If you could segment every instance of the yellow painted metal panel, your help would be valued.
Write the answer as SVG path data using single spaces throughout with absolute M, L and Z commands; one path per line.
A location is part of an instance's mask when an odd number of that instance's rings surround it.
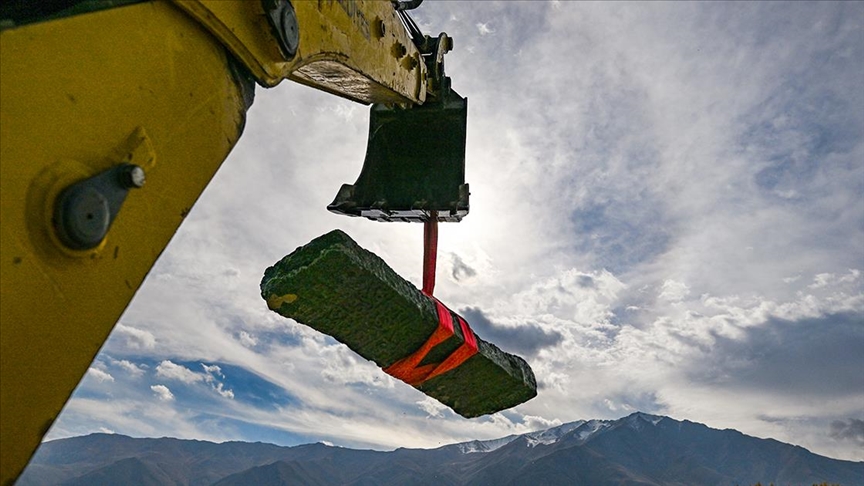
M 19 474 L 162 250 L 239 137 L 246 109 L 241 92 L 228 67 L 226 51 L 219 41 L 176 6 L 165 1 L 133 5 L 0 31 L 0 259 L 0 483 L 7 484 Z M 144 188 L 131 191 L 104 242 L 92 251 L 74 251 L 63 248 L 53 233 L 51 219 L 54 197 L 66 186 L 124 161 L 143 165 L 148 179 Z
M 299 48 L 293 59 L 285 60 L 267 20 L 261 2 L 242 0 L 174 0 L 177 4 L 213 32 L 250 70 L 263 85 L 272 86 L 287 78 L 363 103 L 383 103 L 422 104 L 426 97 L 426 67 L 389 0 L 296 0 L 292 2 L 299 27 Z

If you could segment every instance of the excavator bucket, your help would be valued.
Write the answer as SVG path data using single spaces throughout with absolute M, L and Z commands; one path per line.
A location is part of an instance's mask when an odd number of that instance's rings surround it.
M 365 161 L 357 181 L 353 184 L 343 184 L 335 199 L 328 207 L 331 212 L 352 216 L 360 216 L 379 221 L 424 222 L 433 211 L 437 211 L 438 221 L 459 222 L 469 211 L 469 190 L 465 180 L 465 156 L 467 109 L 467 100 L 451 90 L 442 100 L 430 101 L 422 105 L 406 108 L 375 104 L 371 108 L 369 136 Z

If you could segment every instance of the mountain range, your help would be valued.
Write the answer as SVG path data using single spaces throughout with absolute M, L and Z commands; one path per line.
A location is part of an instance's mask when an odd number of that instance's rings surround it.
M 449 445 L 434 449 L 358 450 L 319 444 L 285 447 L 261 443 L 229 442 L 222 443 L 168 438 L 135 438 L 112 434 L 95 434 L 46 442 L 40 448 L 16 484 L 20 486 L 177 485 L 357 485 L 548 485 L 563 484 L 648 486 L 655 485 L 785 485 L 839 484 L 845 486 L 864 486 L 864 462 L 843 461 L 816 455 L 799 446 L 748 436 L 737 431 L 713 429 L 701 424 L 637 412 L 621 419 L 578 421 L 541 431 L 490 440 L 479 440 Z

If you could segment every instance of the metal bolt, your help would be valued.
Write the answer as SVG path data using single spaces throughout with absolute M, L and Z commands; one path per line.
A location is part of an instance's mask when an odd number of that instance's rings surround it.
M 281 50 L 286 60 L 292 59 L 296 53 L 299 45 L 299 26 L 293 6 L 290 0 L 262 0 L 263 6 L 269 22 L 275 33 Z
M 124 187 L 129 188 L 141 188 L 145 185 L 146 179 L 146 175 L 143 169 L 139 166 L 132 164 L 127 164 L 124 168 L 121 177 L 121 182 Z
M 62 191 L 55 202 L 54 215 L 54 224 L 57 236 L 65 246 L 77 250 L 85 250 L 96 248 L 105 238 L 111 225 L 121 208 L 130 190 L 143 187 L 146 181 L 146 175 L 142 167 L 134 164 L 124 163 L 115 166 L 91 177 L 80 181 L 68 187 Z
M 55 217 L 59 237 L 69 247 L 78 250 L 83 250 L 96 247 L 106 235 L 110 225 L 110 213 L 109 204 L 105 196 L 95 188 L 83 186 L 74 186 L 61 195 Z

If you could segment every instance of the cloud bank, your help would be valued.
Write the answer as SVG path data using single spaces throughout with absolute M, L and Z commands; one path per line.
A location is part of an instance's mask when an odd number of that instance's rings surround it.
M 413 283 L 420 284 L 422 228 L 418 225 L 380 224 L 335 216 L 324 209 L 342 183 L 354 181 L 362 165 L 368 121 L 367 108 L 291 83 L 258 92 L 243 137 L 155 266 L 48 437 L 60 437 L 106 429 L 132 435 L 296 443 L 326 441 L 337 445 L 374 448 L 431 447 L 461 440 L 493 438 L 580 419 L 615 418 L 637 409 L 791 442 L 832 457 L 863 460 L 860 429 L 864 388 L 860 373 L 864 346 L 864 142 L 864 45 L 861 40 L 864 3 L 736 3 L 426 2 L 414 15 L 423 30 L 452 34 L 457 47 L 446 59 L 455 89 L 470 99 L 466 178 L 471 186 L 471 214 L 461 224 L 440 227 L 438 298 L 466 316 L 481 336 L 526 356 L 537 376 L 541 394 L 529 403 L 489 417 L 465 420 L 388 376 L 331 339 L 268 311 L 257 290 L 263 270 L 297 247 L 336 227 L 345 231 Z

